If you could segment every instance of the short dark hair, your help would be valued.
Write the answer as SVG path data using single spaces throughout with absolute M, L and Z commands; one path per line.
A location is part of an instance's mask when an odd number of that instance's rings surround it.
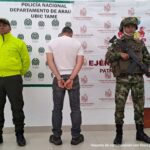
M 73 33 L 73 30 L 69 27 L 67 26 L 63 28 L 61 33 L 67 33 L 65 32 L 69 33 Z
M 10 26 L 10 22 L 6 19 L 4 18 L 0 18 L 0 23 L 2 23 L 6 25 Z

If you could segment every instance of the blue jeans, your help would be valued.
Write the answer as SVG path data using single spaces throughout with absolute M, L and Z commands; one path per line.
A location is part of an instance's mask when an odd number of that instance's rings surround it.
M 54 78 L 53 83 L 53 101 L 54 105 L 52 113 L 52 124 L 53 128 L 52 131 L 54 135 L 54 136 L 59 137 L 62 135 L 62 129 L 61 131 L 62 123 L 62 114 L 64 99 L 65 94 L 66 90 L 67 90 L 69 95 L 70 106 L 71 110 L 71 115 L 70 113 L 72 125 L 71 132 L 72 137 L 75 138 L 79 136 L 81 131 L 81 119 L 80 102 L 80 89 L 79 78 L 78 76 L 74 79 L 73 84 L 73 88 L 70 90 L 63 88 L 58 87 L 58 83 L 56 78 Z M 69 77 L 71 75 L 62 75 L 62 78 L 66 81 Z

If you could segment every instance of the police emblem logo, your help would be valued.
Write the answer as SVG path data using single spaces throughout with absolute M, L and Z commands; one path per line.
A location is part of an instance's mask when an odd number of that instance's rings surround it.
M 44 74 L 45 73 L 42 72 L 38 73 L 38 78 L 39 80 L 43 80 L 44 78 Z
M 52 26 L 56 27 L 59 26 L 59 21 L 56 19 L 55 18 L 52 22 Z
M 30 80 L 32 77 L 32 73 L 33 72 L 29 71 L 24 75 L 25 80 Z
M 28 52 L 31 53 L 32 51 L 32 46 L 31 45 L 27 45 Z
M 39 59 L 37 58 L 33 58 L 32 61 L 32 65 L 34 68 L 38 68 L 40 63 Z
M 67 22 L 66 21 L 65 26 L 70 27 L 72 26 L 72 23 L 71 22 Z
M 40 54 L 44 54 L 45 50 L 45 48 L 43 47 L 39 47 L 38 51 Z
M 51 40 L 51 35 L 50 34 L 46 34 L 45 37 L 46 42 L 47 41 Z
M 48 66 L 48 62 L 46 60 L 45 64 L 47 68 Z
M 16 27 L 17 25 L 17 21 L 16 20 L 12 20 L 10 23 L 12 27 Z
M 24 25 L 27 26 L 31 26 L 32 24 L 32 20 L 28 18 L 27 17 L 24 21 Z
M 22 34 L 18 34 L 17 38 L 18 38 L 22 40 L 24 40 L 24 35 Z
M 39 21 L 38 24 L 39 27 L 44 27 L 45 25 L 44 21 Z
M 31 35 L 31 39 L 36 40 L 40 39 L 39 38 L 39 34 L 37 32 L 33 32 Z

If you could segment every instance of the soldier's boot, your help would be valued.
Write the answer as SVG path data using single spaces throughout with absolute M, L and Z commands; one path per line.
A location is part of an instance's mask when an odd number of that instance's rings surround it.
M 143 124 L 136 124 L 136 131 L 137 129 L 136 136 L 136 140 L 145 142 L 146 143 L 150 143 L 150 137 L 144 133 L 144 128 Z
M 16 132 L 16 141 L 19 146 L 25 146 L 26 144 L 26 140 L 24 136 L 24 132 L 22 131 L 20 132 Z
M 123 124 L 116 124 L 116 136 L 114 140 L 114 144 L 118 145 L 122 144 L 123 128 L 122 130 L 123 126 Z

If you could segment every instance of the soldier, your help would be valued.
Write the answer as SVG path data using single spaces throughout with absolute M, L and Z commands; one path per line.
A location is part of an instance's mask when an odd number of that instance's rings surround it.
M 110 64 L 113 73 L 116 78 L 115 105 L 116 103 L 115 114 L 116 132 L 116 136 L 114 140 L 114 144 L 122 144 L 123 126 L 124 120 L 123 122 L 124 116 L 124 110 L 129 91 L 131 90 L 131 94 L 134 107 L 134 117 L 136 125 L 136 140 L 141 141 L 143 141 L 147 143 L 150 143 L 150 137 L 149 137 L 144 133 L 143 129 L 144 103 L 144 81 L 143 76 L 144 72 L 148 77 L 149 75 L 148 69 L 146 73 L 144 68 L 148 68 L 149 68 L 150 64 L 150 55 L 143 41 L 134 37 L 134 34 L 138 27 L 138 19 L 135 17 L 127 17 L 122 20 L 119 29 L 121 33 L 122 31 L 122 37 L 119 39 L 114 39 L 106 54 L 106 59 Z M 129 54 L 133 53 L 134 57 Z

